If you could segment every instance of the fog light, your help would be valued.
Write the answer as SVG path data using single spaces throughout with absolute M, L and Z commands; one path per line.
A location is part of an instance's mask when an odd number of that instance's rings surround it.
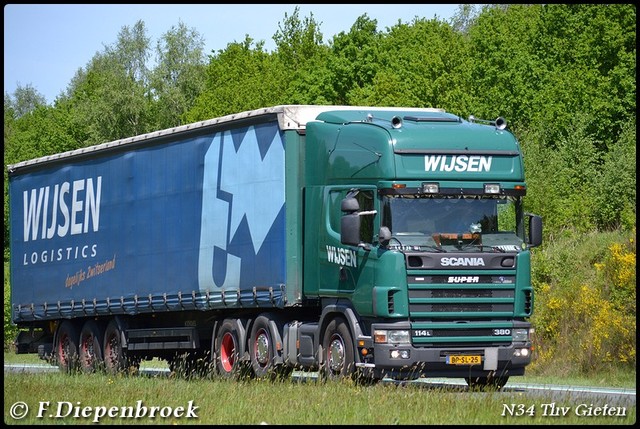
M 514 352 L 514 356 L 517 357 L 527 357 L 529 354 L 529 349 L 525 348 L 521 349 L 516 349 Z
M 391 350 L 390 353 L 390 357 L 393 359 L 409 359 L 410 355 L 410 354 L 409 350 Z

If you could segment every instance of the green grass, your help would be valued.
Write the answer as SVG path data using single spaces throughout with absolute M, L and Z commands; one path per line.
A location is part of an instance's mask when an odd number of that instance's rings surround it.
M 544 372 L 539 370 L 532 371 L 528 371 L 525 376 L 511 378 L 510 383 L 524 384 L 522 383 L 549 385 L 576 386 L 606 387 L 619 388 L 636 388 L 636 372 L 635 368 L 611 368 L 607 372 L 597 373 L 590 376 L 586 376 L 581 374 L 567 374 L 563 371 L 562 376 L 552 369 L 546 368 Z M 45 364 L 46 362 L 40 359 L 34 354 L 22 354 L 18 355 L 11 352 L 4 352 L 4 362 L 7 364 Z M 168 368 L 166 361 L 157 359 L 141 362 L 141 368 Z
M 625 417 L 580 417 L 574 413 L 584 401 L 565 397 L 546 398 L 538 394 L 494 392 L 468 392 L 453 388 L 424 389 L 416 385 L 397 386 L 388 384 L 362 387 L 349 382 L 333 383 L 305 382 L 270 382 L 258 380 L 231 382 L 222 380 L 198 379 L 189 380 L 161 377 L 146 377 L 110 376 L 102 374 L 86 375 L 67 375 L 59 373 L 23 374 L 7 373 L 4 380 L 5 398 L 5 423 L 34 424 L 87 424 L 96 420 L 96 411 L 100 406 L 104 410 L 114 407 L 115 416 L 97 419 L 104 424 L 277 424 L 356 424 L 360 425 L 425 424 L 631 424 L 635 422 L 636 406 L 627 404 L 624 409 Z M 146 409 L 148 414 L 151 407 L 188 408 L 190 404 L 196 407 L 197 418 L 175 417 L 120 418 L 121 408 Z M 571 412 L 563 417 L 543 416 L 544 404 L 553 402 L 558 406 L 570 407 Z M 11 419 L 11 406 L 20 401 L 26 403 L 30 410 L 25 418 L 18 420 Z M 48 409 L 38 417 L 38 410 L 48 403 Z M 72 416 L 83 412 L 87 413 L 85 418 Z M 507 407 L 512 407 L 514 415 L 510 415 Z

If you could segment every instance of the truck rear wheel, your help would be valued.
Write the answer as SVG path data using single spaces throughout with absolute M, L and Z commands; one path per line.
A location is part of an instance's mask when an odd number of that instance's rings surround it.
M 321 371 L 326 379 L 331 380 L 336 380 L 355 376 L 355 358 L 353 340 L 348 325 L 344 319 L 340 318 L 335 318 L 327 326 L 324 332 L 323 341 L 323 361 Z
M 96 321 L 90 320 L 85 322 L 80 333 L 79 346 L 79 361 L 80 369 L 86 373 L 93 373 L 102 369 L 104 364 L 103 355 L 103 343 L 102 345 L 103 335 L 102 330 Z
M 240 350 L 240 335 L 237 328 L 235 320 L 229 319 L 225 319 L 219 329 L 216 337 L 214 351 L 214 367 L 216 374 L 224 378 L 234 378 L 239 377 L 241 373 Z
M 288 365 L 275 363 L 276 351 L 276 340 L 273 335 L 270 325 L 271 320 L 268 316 L 260 315 L 255 320 L 251 329 L 250 342 L 249 346 L 251 359 L 251 365 L 254 373 L 257 378 L 266 378 L 272 380 L 285 378 L 291 374 L 292 370 Z
M 61 323 L 58 329 L 56 345 L 56 363 L 63 372 L 69 373 L 78 369 L 78 348 L 79 334 L 76 325 L 70 321 L 66 320 Z

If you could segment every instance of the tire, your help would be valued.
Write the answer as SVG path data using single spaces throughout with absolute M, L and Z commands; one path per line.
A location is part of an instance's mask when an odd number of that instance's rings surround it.
M 335 318 L 327 326 L 324 332 L 322 345 L 323 355 L 323 360 L 321 370 L 323 378 L 327 380 L 338 380 L 346 378 L 355 378 L 356 374 L 355 365 L 355 354 L 353 340 L 348 326 L 346 322 L 343 318 Z
M 115 319 L 110 321 L 105 330 L 103 343 L 104 365 L 106 372 L 113 375 L 124 372 L 127 369 L 128 365 L 125 352 L 122 341 L 122 332 L 116 320 Z
M 75 324 L 69 320 L 65 320 L 60 325 L 57 332 L 56 349 L 56 362 L 62 372 L 69 373 L 75 372 L 78 368 L 78 358 L 79 350 L 78 346 L 79 336 L 78 330 Z
M 251 333 L 249 340 L 249 346 L 251 365 L 254 374 L 256 378 L 262 378 L 272 380 L 287 378 L 292 372 L 293 368 L 283 363 L 275 364 L 276 351 L 276 341 L 273 336 L 270 325 L 271 318 L 266 315 L 260 315 L 255 320 L 252 326 Z
M 502 377 L 469 377 L 465 378 L 465 380 L 470 389 L 484 390 L 488 388 L 491 389 L 501 389 L 505 386 L 508 381 L 509 377 L 507 375 Z
M 92 320 L 89 320 L 84 324 L 79 336 L 79 365 L 82 372 L 87 373 L 92 373 L 100 371 L 104 368 L 103 349 L 103 341 L 104 335 L 98 323 Z
M 237 328 L 236 321 L 232 319 L 225 319 L 218 330 L 215 341 L 214 350 L 214 370 L 217 375 L 225 379 L 232 379 L 239 378 L 243 373 L 243 366 L 241 362 L 240 350 L 241 338 Z

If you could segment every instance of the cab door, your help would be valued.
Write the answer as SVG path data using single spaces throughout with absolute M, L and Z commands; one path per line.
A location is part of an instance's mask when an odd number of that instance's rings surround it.
M 371 261 L 371 253 L 377 246 L 373 246 L 374 230 L 374 225 L 379 223 L 378 216 L 373 214 L 361 216 L 360 238 L 364 246 L 353 246 L 342 244 L 340 237 L 340 227 L 342 214 L 341 207 L 342 200 L 348 196 L 354 196 L 359 204 L 360 211 L 373 212 L 376 208 L 376 188 L 372 186 L 359 186 L 355 192 L 353 186 L 333 186 L 324 188 L 322 224 L 319 234 L 318 249 L 318 280 L 320 296 L 354 299 L 353 295 L 361 286 L 372 285 L 374 281 L 374 274 Z

